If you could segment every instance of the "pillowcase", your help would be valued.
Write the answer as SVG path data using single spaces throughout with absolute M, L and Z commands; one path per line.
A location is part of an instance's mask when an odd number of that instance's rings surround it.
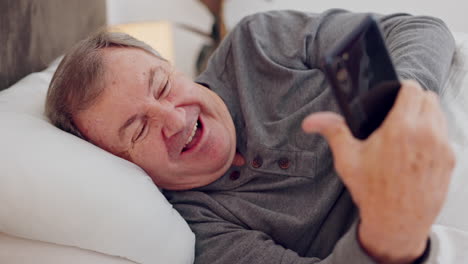
M 0 231 L 14 236 L 91 250 L 110 255 L 123 257 L 138 263 L 193 263 L 195 237 L 184 220 L 172 207 L 146 173 L 137 166 L 51 125 L 43 114 L 45 97 L 50 80 L 58 64 L 57 60 L 46 71 L 31 74 L 8 89 L 0 92 L 0 119 L 2 124 L 0 130 Z

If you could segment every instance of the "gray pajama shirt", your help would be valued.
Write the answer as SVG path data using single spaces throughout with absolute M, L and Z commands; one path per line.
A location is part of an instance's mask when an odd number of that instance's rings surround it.
M 196 263 L 297 264 L 304 263 L 375 263 L 361 248 L 356 235 L 358 212 L 348 192 L 334 170 L 331 152 L 326 142 L 321 136 L 305 134 L 301 129 L 301 121 L 310 113 L 327 110 L 338 111 L 337 105 L 321 68 L 319 59 L 322 53 L 361 21 L 363 14 L 350 13 L 342 10 L 330 10 L 324 13 L 316 14 L 288 11 L 278 11 L 256 14 L 245 18 L 234 28 L 213 56 L 206 71 L 195 80 L 215 91 L 226 103 L 235 123 L 238 151 L 246 158 L 246 166 L 231 168 L 220 178 L 207 186 L 187 191 L 165 192 L 167 198 L 187 221 L 196 235 Z M 401 79 L 416 79 L 425 88 L 438 91 L 445 81 L 454 51 L 454 42 L 448 29 L 440 20 L 429 17 L 417 17 L 404 14 L 396 14 L 388 16 L 378 16 L 387 45 Z

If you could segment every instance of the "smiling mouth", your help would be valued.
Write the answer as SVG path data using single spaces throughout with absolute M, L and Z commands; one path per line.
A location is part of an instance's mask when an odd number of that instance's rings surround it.
M 194 126 L 190 135 L 185 144 L 184 148 L 182 149 L 182 153 L 185 152 L 189 151 L 189 150 L 194 148 L 200 140 L 202 133 L 203 126 L 199 119 L 198 119 Z

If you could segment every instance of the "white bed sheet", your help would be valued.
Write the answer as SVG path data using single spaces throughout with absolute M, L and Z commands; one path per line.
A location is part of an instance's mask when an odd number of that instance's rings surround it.
M 75 247 L 71 247 L 32 240 L 9 236 L 3 233 L 0 233 L 0 263 L 5 264 L 36 264 L 40 263 L 55 264 L 134 264 L 136 263 L 122 258 L 107 255 L 87 250 L 80 249 Z

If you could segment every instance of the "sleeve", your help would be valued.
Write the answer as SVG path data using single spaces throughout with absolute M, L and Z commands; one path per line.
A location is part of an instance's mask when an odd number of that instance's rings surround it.
M 361 248 L 356 238 L 356 224 L 340 239 L 331 255 L 325 258 L 299 256 L 295 251 L 285 248 L 266 233 L 251 229 L 230 213 L 229 209 L 223 206 L 204 193 L 190 192 L 187 194 L 182 194 L 170 200 L 178 211 L 189 224 L 192 230 L 196 234 L 195 253 L 195 264 L 202 264 L 206 263 L 219 264 L 231 263 L 244 264 L 338 264 L 346 263 L 353 264 L 376 264 Z
M 455 51 L 455 42 L 452 35 L 442 20 L 436 18 L 424 16 L 416 17 L 405 15 L 393 15 L 391 16 L 381 17 L 381 23 L 387 46 L 391 55 L 400 78 L 417 80 L 424 88 L 440 93 L 448 77 L 450 67 Z
M 245 59 L 254 58 L 275 63 L 284 67 L 295 69 L 301 69 L 320 68 L 320 59 L 323 53 L 359 24 L 367 13 L 352 13 L 342 10 L 334 9 L 320 14 L 307 13 L 291 11 L 275 11 L 257 14 L 244 18 L 233 31 L 230 40 L 234 50 L 238 50 L 238 58 L 245 54 Z M 425 16 L 413 16 L 406 14 L 394 14 L 385 16 L 373 14 L 379 21 L 386 44 L 400 79 L 416 79 L 424 88 L 439 92 L 448 77 L 448 72 L 455 50 L 455 42 L 449 30 L 441 19 Z

